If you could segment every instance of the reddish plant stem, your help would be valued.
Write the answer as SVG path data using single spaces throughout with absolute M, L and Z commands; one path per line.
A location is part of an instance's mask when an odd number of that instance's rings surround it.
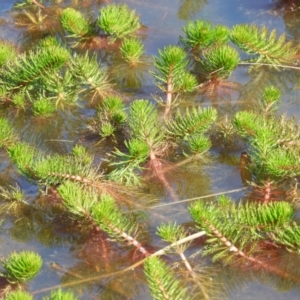
M 271 266 L 266 263 L 251 256 L 246 255 L 242 250 L 240 250 L 234 245 L 220 232 L 211 224 L 207 221 L 206 220 L 207 225 L 208 225 L 210 230 L 214 233 L 215 237 L 216 235 L 224 245 L 229 248 L 229 251 L 236 253 L 236 255 L 240 256 L 247 260 L 252 262 L 260 266 L 268 271 L 273 272 L 278 275 L 287 278 L 292 279 L 296 282 L 300 282 L 300 279 L 281 270 L 275 267 Z
M 139 242 L 133 237 L 129 235 L 123 231 L 116 227 L 111 224 L 107 224 L 115 233 L 123 238 L 131 244 L 136 247 L 136 249 L 142 253 L 145 257 L 150 256 L 150 253 L 142 246 L 140 242 Z
M 76 181 L 90 185 L 92 185 L 95 183 L 91 180 L 78 175 L 62 174 L 51 172 L 52 173 L 48 173 L 52 176 L 68 179 L 75 181 Z
M 46 7 L 39 3 L 35 0 L 32 0 L 32 3 L 39 7 L 43 9 L 46 9 Z
M 164 172 L 162 168 L 162 165 L 159 159 L 158 159 L 153 151 L 151 151 L 150 154 L 150 165 L 155 174 L 155 175 L 167 190 L 173 199 L 173 200 L 177 200 L 177 196 L 175 194 L 173 189 L 169 183 L 164 175 Z

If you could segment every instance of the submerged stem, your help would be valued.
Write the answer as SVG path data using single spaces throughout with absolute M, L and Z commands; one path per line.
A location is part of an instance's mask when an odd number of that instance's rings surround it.
M 60 288 L 64 288 L 84 283 L 114 276 L 122 274 L 129 271 L 132 271 L 137 267 L 144 263 L 148 257 L 160 256 L 165 254 L 171 249 L 177 246 L 188 242 L 196 239 L 205 235 L 206 233 L 205 231 L 201 231 L 194 234 L 188 236 L 169 245 L 150 255 L 130 266 L 122 270 L 110 273 L 111 274 L 105 274 L 101 275 L 74 281 L 49 287 L 48 287 L 32 292 L 32 295 L 34 295 L 42 293 L 53 290 L 54 289 Z

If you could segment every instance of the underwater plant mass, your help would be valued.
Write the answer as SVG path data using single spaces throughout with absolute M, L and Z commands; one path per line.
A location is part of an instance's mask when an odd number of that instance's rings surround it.
M 174 1 L 118 0 L 4 0 L 0 5 L 0 208 L 1 240 L 0 299 L 173 299 L 276 299 L 298 299 L 300 290 L 300 264 L 299 181 L 300 176 L 299 85 L 299 26 L 300 8 L 297 1 L 238 1 L 180 0 Z

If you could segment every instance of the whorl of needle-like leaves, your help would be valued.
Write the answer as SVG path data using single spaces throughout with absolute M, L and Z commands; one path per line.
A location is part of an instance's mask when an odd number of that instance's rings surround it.
M 6 119 L 2 118 L 0 118 L 0 147 L 7 147 L 12 144 L 12 142 L 16 140 L 16 136 L 11 125 Z
M 55 36 L 46 36 L 46 37 L 40 40 L 37 45 L 37 48 L 41 48 L 42 49 L 48 47 L 53 47 L 58 46 L 56 47 L 60 46 L 60 42 L 58 40 Z
M 99 16 L 97 21 L 100 28 L 106 33 L 112 36 L 112 38 L 122 38 L 134 32 L 139 29 L 141 25 L 139 21 L 139 18 L 134 10 L 130 10 L 126 4 L 110 4 L 99 10 Z
M 105 97 L 101 103 L 97 108 L 97 118 L 95 131 L 101 135 L 101 136 L 106 137 L 112 135 L 116 131 L 118 127 L 126 121 L 127 116 L 125 112 L 125 106 L 121 98 L 116 96 L 112 95 L 111 96 Z
M 210 22 L 202 20 L 197 20 L 189 23 L 183 29 L 184 34 L 185 32 L 185 37 L 180 38 L 181 43 L 187 48 L 193 49 L 197 48 L 202 50 L 216 43 L 219 45 L 226 43 L 229 39 L 229 29 L 226 27 L 221 25 L 213 27 Z
M 165 241 L 171 244 L 175 243 L 179 240 L 183 239 L 187 236 L 187 232 L 186 231 L 181 225 L 177 225 L 176 223 L 169 223 L 167 224 L 161 224 L 157 229 L 157 234 Z M 182 251 L 182 252 L 188 247 L 189 243 L 184 243 L 174 247 Z
M 192 108 L 191 110 L 187 109 L 184 115 L 178 110 L 176 114 L 172 120 L 166 121 L 166 128 L 168 135 L 174 138 L 178 138 L 183 139 L 191 135 L 203 133 L 208 130 L 213 123 L 216 119 L 217 115 L 217 111 L 213 108 L 202 108 Z
M 285 34 L 280 35 L 277 39 L 277 34 L 275 29 L 269 32 L 268 28 L 264 26 L 260 28 L 255 25 L 244 24 L 240 24 L 233 27 L 230 34 L 230 37 L 233 43 L 234 43 L 240 48 L 247 53 L 256 55 L 253 59 L 258 62 L 263 63 L 278 64 L 282 64 L 289 63 L 292 61 L 300 47 L 294 46 L 292 42 L 286 42 L 286 38 Z
M 62 67 L 70 58 L 70 54 L 67 49 L 60 47 L 55 46 L 51 47 L 47 47 L 42 49 L 39 49 L 35 52 L 31 51 L 27 54 L 22 54 L 16 59 L 5 64 L 0 75 L 0 82 L 5 86 L 12 88 L 17 88 L 37 80 L 45 73 L 53 71 L 58 69 Z
M 277 242 L 277 243 L 285 246 L 287 250 L 293 252 L 297 252 L 298 255 L 300 255 L 300 227 L 295 223 L 291 223 L 293 224 L 286 225 L 280 228 L 279 228 L 275 231 L 270 233 L 271 236 L 273 240 Z
M 103 97 L 107 96 L 109 93 L 110 88 L 111 90 L 111 85 L 108 80 L 108 76 L 105 71 L 101 69 L 101 65 L 99 64 L 95 55 L 89 58 L 89 53 L 88 55 L 87 51 L 85 55 L 80 55 L 76 56 L 71 60 L 71 64 L 70 68 L 72 73 L 77 80 L 81 84 L 82 88 L 79 92 L 89 92 L 93 94 L 92 101 L 96 95 Z
M 206 152 L 211 148 L 212 144 L 209 138 L 207 137 L 203 134 L 194 134 L 186 137 L 185 140 L 187 143 L 191 152 L 194 154 L 202 154 Z
M 252 161 L 253 163 L 251 167 L 258 178 L 265 179 L 268 177 L 273 177 L 276 179 L 291 177 L 296 176 L 300 174 L 300 158 L 295 146 L 300 144 L 300 135 L 299 128 L 293 119 L 289 120 L 284 116 L 277 119 L 274 117 L 268 117 L 251 112 L 241 111 L 236 114 L 234 118 L 233 123 L 239 134 L 249 140 L 251 147 Z
M 206 52 L 204 56 L 198 59 L 199 70 L 201 74 L 205 74 L 209 78 L 225 78 L 229 77 L 231 73 L 237 66 L 240 60 L 238 52 L 233 48 L 227 45 L 222 45 L 213 48 L 207 52 Z
M 64 9 L 61 15 L 61 23 L 65 30 L 69 33 L 71 37 L 79 38 L 83 38 L 91 35 L 93 30 L 92 26 L 91 25 L 84 17 L 81 12 L 69 7 L 69 8 Z
M 10 157 L 22 174 L 30 178 L 37 179 L 45 183 L 52 184 L 56 184 L 66 180 L 72 180 L 84 183 L 82 184 L 89 183 L 94 180 L 97 181 L 101 175 L 97 175 L 97 170 L 91 167 L 91 163 L 93 158 L 86 153 L 79 155 L 75 154 L 63 155 L 44 156 L 41 152 L 37 151 L 34 147 L 24 143 L 16 143 L 8 148 L 8 153 Z
M 142 41 L 136 38 L 125 38 L 122 42 L 120 49 L 123 59 L 132 65 L 134 65 L 140 61 L 140 58 L 144 51 L 144 46 L 142 42 Z
M 197 87 L 197 82 L 194 76 L 187 72 L 187 67 L 189 63 L 186 54 L 184 50 L 177 46 L 167 46 L 162 50 L 158 50 L 159 56 L 154 56 L 154 65 L 159 72 L 151 72 L 156 80 L 156 83 L 161 90 L 166 91 L 173 93 L 179 92 L 182 90 L 188 92 L 192 91 Z
M 265 113 L 267 113 L 274 112 L 277 108 L 278 103 L 281 96 L 281 92 L 277 87 L 273 86 L 268 86 L 263 90 L 262 97 L 262 106 Z
M 33 298 L 33 296 L 24 291 L 23 291 L 20 289 L 16 291 L 12 291 L 8 293 L 5 297 L 5 300 L 32 300 Z
M 233 257 L 224 241 L 234 245 L 243 251 L 254 251 L 258 241 L 268 238 L 271 232 L 275 232 L 282 227 L 291 223 L 294 212 L 293 206 L 286 202 L 273 202 L 268 204 L 246 203 L 245 205 L 241 204 L 237 205 L 229 200 L 226 196 L 222 196 L 217 203 L 205 203 L 201 201 L 196 202 L 190 206 L 189 210 L 192 217 L 196 222 L 200 228 L 206 231 L 208 238 L 204 253 L 207 254 L 214 254 L 213 259 L 217 260 L 222 258 L 229 260 Z
M 81 186 L 77 183 L 69 181 L 65 181 L 64 183 L 59 186 L 58 191 L 59 194 L 63 200 L 63 203 L 69 212 L 73 214 L 81 217 L 85 217 L 88 215 L 90 215 L 93 205 L 99 201 L 97 192 L 91 187 L 85 187 Z
M 109 173 L 108 178 L 113 181 L 122 183 L 126 185 L 139 185 L 141 182 L 140 174 L 142 170 L 141 164 L 145 162 L 149 157 L 150 150 L 149 146 L 145 142 L 134 138 L 124 142 L 127 149 L 129 153 L 124 153 L 117 149 L 112 152 L 112 156 L 118 160 L 110 163 L 111 166 L 116 167 L 113 171 Z
M 8 154 L 11 159 L 17 167 L 22 174 L 29 177 L 30 178 L 35 178 L 33 171 L 34 164 L 40 160 L 41 158 L 41 154 L 39 151 L 35 150 L 35 148 L 26 143 L 17 142 L 9 147 L 8 148 Z
M 146 276 L 151 295 L 152 295 L 153 299 L 158 300 L 162 300 L 169 299 L 176 300 L 189 299 L 189 296 L 187 290 L 177 278 L 173 271 L 158 257 L 148 257 L 144 264 L 144 272 Z
M 101 196 L 100 202 L 94 204 L 92 208 L 92 217 L 98 226 L 103 230 L 109 234 L 109 235 L 122 240 L 126 240 L 127 236 L 137 231 L 137 225 L 128 215 L 124 215 L 121 209 L 117 205 L 114 199 L 110 195 L 102 193 Z
M 33 171 L 37 178 L 38 178 L 43 182 L 50 184 L 56 184 L 65 180 L 73 180 L 79 182 L 86 183 L 90 183 L 98 180 L 100 176 L 97 174 L 97 170 L 91 167 L 91 163 L 84 160 L 71 154 L 72 155 L 57 155 L 49 156 L 35 163 L 34 166 Z
M 48 297 L 43 298 L 43 300 L 78 300 L 78 298 L 74 296 L 74 294 L 72 292 L 68 291 L 63 291 L 62 289 L 59 289 L 51 291 L 50 296 Z
M 0 67 L 4 65 L 7 62 L 14 59 L 17 55 L 16 45 L 15 45 L 12 43 L 2 40 L 0 40 Z
M 14 252 L 7 257 L 2 264 L 5 270 L 4 276 L 11 282 L 17 283 L 21 283 L 29 281 L 35 277 L 41 269 L 43 262 L 41 258 L 37 253 L 30 251 L 23 251 L 18 253 Z
M 131 136 L 136 139 L 140 140 L 147 144 L 152 152 L 160 149 L 162 145 L 165 134 L 158 116 L 157 110 L 155 108 L 153 104 L 146 100 L 136 100 L 131 103 L 130 108 L 128 122 Z

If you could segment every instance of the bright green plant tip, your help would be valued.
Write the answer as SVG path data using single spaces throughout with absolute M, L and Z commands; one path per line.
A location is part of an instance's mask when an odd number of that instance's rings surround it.
M 162 300 L 169 299 L 176 300 L 189 299 L 188 293 L 185 287 L 182 286 L 182 285 L 170 268 L 158 257 L 149 257 L 144 264 L 144 270 L 150 290 L 153 299 L 158 300 Z
M 91 33 L 92 29 L 89 23 L 80 12 L 72 8 L 68 8 L 64 9 L 61 15 L 61 21 L 62 25 L 67 32 L 71 34 L 71 36 L 77 37 L 81 37 L 82 38 Z
M 138 39 L 134 38 L 125 38 L 122 42 L 120 49 L 123 59 L 131 64 L 135 64 L 139 62 L 140 60 L 140 58 L 144 51 L 144 46 L 142 42 Z
M 33 298 L 33 296 L 32 296 L 26 292 L 21 290 L 16 290 L 18 291 L 13 291 L 8 294 L 5 296 L 5 300 L 32 300 Z
M 130 10 L 126 4 L 109 4 L 101 9 L 99 12 L 98 23 L 99 27 L 106 33 L 110 35 L 114 38 L 122 38 L 134 32 L 140 28 L 139 18 L 136 14 L 134 10 Z
M 56 290 L 55 290 L 50 293 L 50 296 L 44 297 L 43 300 L 77 300 L 78 298 L 74 296 L 74 294 L 73 293 L 68 291 L 64 291 L 60 289 Z
M 12 60 L 17 56 L 17 52 L 16 47 L 14 44 L 4 41 L 0 41 L 0 66 L 2 66 L 7 62 Z
M 30 251 L 23 251 L 18 253 L 14 252 L 8 257 L 5 260 L 2 264 L 5 270 L 5 275 L 9 281 L 13 282 L 20 283 L 26 282 L 31 280 L 37 275 L 40 270 L 42 266 L 43 262 L 41 258 L 37 253 Z

